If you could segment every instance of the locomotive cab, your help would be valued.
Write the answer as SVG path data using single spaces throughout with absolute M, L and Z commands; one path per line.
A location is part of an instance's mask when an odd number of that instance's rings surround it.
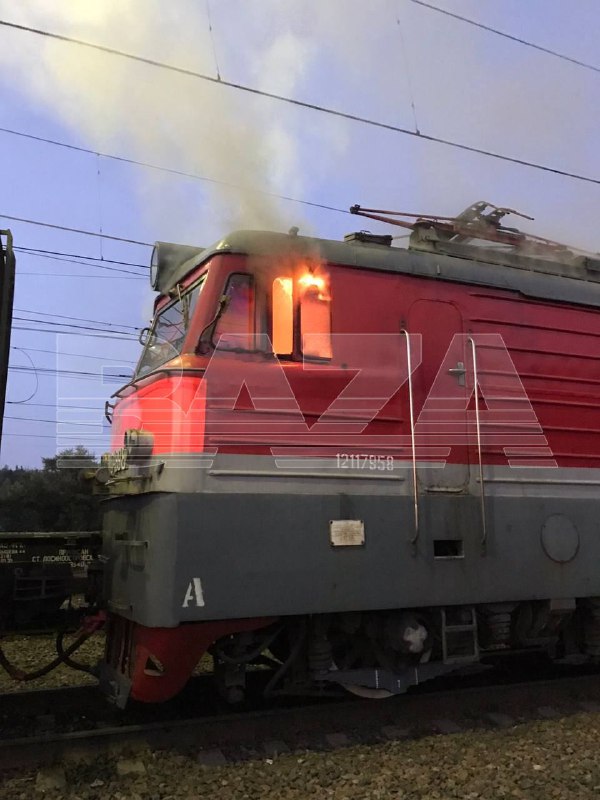
M 192 429 L 177 417 L 189 417 L 191 410 L 200 413 L 204 389 L 201 384 L 216 350 L 222 360 L 227 358 L 233 369 L 243 361 L 259 362 L 261 356 L 275 358 L 284 366 L 300 366 L 306 361 L 329 362 L 332 356 L 332 307 L 328 269 L 318 254 L 266 253 L 257 256 L 224 251 L 223 243 L 208 251 L 194 250 L 195 255 L 179 267 L 183 275 L 174 274 L 168 282 L 159 268 L 174 270 L 173 246 L 159 243 L 154 250 L 157 268 L 153 273 L 154 285 L 162 288 L 155 304 L 155 316 L 151 327 L 144 330 L 141 340 L 143 349 L 132 381 L 116 393 L 117 403 L 113 417 L 112 440 L 113 452 L 122 450 L 127 430 L 142 430 L 153 438 L 153 454 L 172 457 L 189 453 L 199 453 L 211 446 L 210 438 L 202 440 L 197 428 Z M 190 392 L 195 398 L 189 407 Z M 161 247 L 167 251 L 161 258 Z
M 194 270 L 166 294 L 157 298 L 153 326 L 147 330 L 144 348 L 136 372 L 136 380 L 165 365 L 183 353 L 199 356 L 208 354 L 217 345 L 251 352 L 257 349 L 257 337 L 268 339 L 272 350 L 281 358 L 331 358 L 331 315 L 327 273 L 319 260 L 304 258 L 281 263 L 277 260 L 221 257 Z M 319 339 L 303 342 L 304 333 L 318 334 Z M 241 337 L 234 342 L 227 343 L 228 336 Z

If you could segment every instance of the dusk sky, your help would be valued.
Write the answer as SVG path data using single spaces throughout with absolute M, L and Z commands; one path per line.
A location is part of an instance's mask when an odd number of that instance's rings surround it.
M 33 466 L 67 446 L 82 443 L 100 453 L 108 447 L 103 403 L 125 379 L 139 352 L 136 330 L 147 324 L 153 301 L 146 268 L 155 239 L 205 246 L 240 226 L 285 230 L 296 224 L 302 233 L 337 239 L 358 227 L 387 232 L 385 226 L 354 218 L 342 210 L 353 204 L 449 216 L 480 199 L 515 208 L 535 218 L 535 222 L 511 221 L 532 232 L 599 252 L 600 108 L 600 4 L 594 0 L 432 0 L 438 11 L 411 0 L 49 0 L 0 0 L 0 20 L 72 37 L 302 101 L 594 179 L 595 183 L 464 151 L 440 143 L 324 113 L 10 27 L 0 26 L 0 228 L 11 228 L 17 252 L 17 281 L 2 464 Z M 441 13 L 442 8 L 584 63 L 575 64 Z M 136 244 L 17 221 L 13 217 L 133 240 Z M 342 209 L 323 209 L 275 195 Z

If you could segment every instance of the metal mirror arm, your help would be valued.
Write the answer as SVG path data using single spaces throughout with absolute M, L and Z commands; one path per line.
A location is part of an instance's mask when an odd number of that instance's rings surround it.
M 214 316 L 210 321 L 202 330 L 199 336 L 197 351 L 202 354 L 206 353 L 209 343 L 203 341 L 205 334 L 210 330 L 212 338 L 212 333 L 229 302 L 229 298 L 227 295 L 223 295 L 219 298 L 217 311 Z

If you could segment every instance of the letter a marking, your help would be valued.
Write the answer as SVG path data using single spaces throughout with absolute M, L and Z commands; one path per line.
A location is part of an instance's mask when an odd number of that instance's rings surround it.
M 183 608 L 188 608 L 191 602 L 197 607 L 203 607 L 205 604 L 200 577 L 195 577 L 189 584 L 182 605 Z

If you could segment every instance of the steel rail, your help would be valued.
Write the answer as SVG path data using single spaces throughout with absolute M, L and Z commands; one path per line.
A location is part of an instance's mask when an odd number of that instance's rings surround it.
M 307 705 L 278 707 L 245 712 L 107 726 L 94 729 L 0 739 L 0 771 L 28 767 L 98 754 L 110 754 L 117 758 L 121 747 L 125 753 L 138 746 L 190 748 L 209 764 L 218 765 L 251 757 L 263 758 L 276 742 L 284 745 L 286 751 L 343 747 L 352 744 L 351 735 L 358 735 L 360 742 L 400 738 L 414 738 L 435 733 L 457 733 L 475 728 L 506 727 L 533 720 L 558 718 L 584 712 L 600 712 L 600 688 L 598 672 L 517 682 L 436 689 L 433 681 L 429 687 L 376 704 L 371 700 L 345 700 Z

